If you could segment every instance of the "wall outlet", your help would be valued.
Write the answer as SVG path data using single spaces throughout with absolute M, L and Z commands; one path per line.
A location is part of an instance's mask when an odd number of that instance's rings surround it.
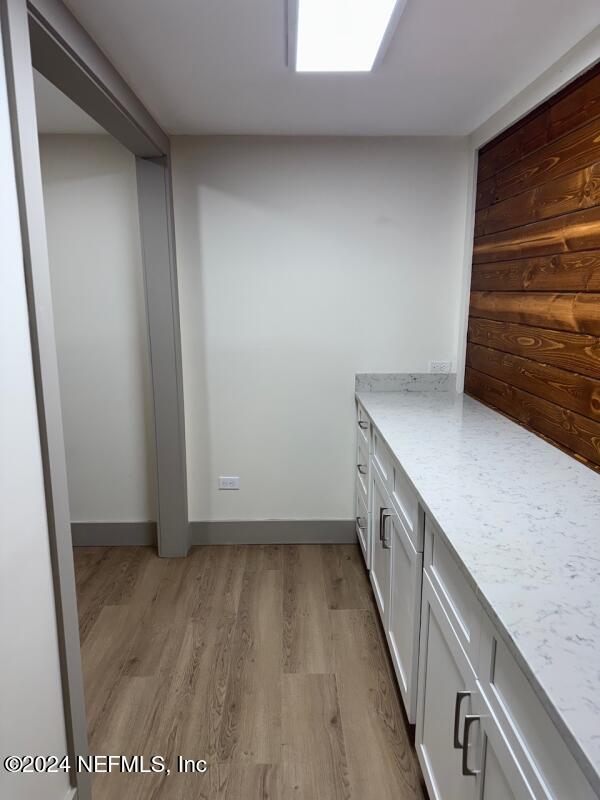
M 219 490 L 240 490 L 240 480 L 239 476 L 219 476 L 218 481 L 218 486 Z
M 429 362 L 429 373 L 436 373 L 449 374 L 451 370 L 451 361 L 441 361 L 435 360 Z

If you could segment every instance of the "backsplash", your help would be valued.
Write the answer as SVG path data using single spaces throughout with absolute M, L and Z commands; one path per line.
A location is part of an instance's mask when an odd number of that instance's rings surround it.
M 456 385 L 456 373 L 363 373 L 355 375 L 355 392 L 397 392 L 408 391 L 412 392 L 435 391 L 455 391 Z

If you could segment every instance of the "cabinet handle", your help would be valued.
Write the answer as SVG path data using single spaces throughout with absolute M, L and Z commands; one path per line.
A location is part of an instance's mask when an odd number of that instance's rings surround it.
M 388 510 L 384 507 L 380 507 L 379 520 L 379 538 L 381 542 L 383 539 L 383 517 L 384 513 Z
M 367 473 L 367 469 L 366 465 L 358 464 L 357 467 L 359 473 L 363 475 L 366 475 Z
M 385 531 L 385 526 L 386 520 L 390 518 L 390 515 L 384 513 L 382 516 L 382 545 L 384 549 L 391 549 L 391 544 L 389 544 L 386 538 Z
M 455 749 L 462 749 L 462 744 L 459 740 L 458 733 L 460 718 L 460 713 L 461 705 L 464 699 L 471 696 L 471 691 L 458 691 L 456 694 L 454 723 L 453 744 Z
M 359 427 L 364 430 L 368 429 L 369 425 L 367 421 L 361 420 L 359 420 L 358 423 Z
M 465 719 L 462 749 L 462 774 L 465 776 L 477 776 L 481 770 L 473 770 L 468 767 L 469 733 L 472 724 L 476 721 L 480 722 L 480 716 L 476 715 L 465 715 Z
M 360 530 L 364 530 L 366 526 L 366 522 L 365 518 L 358 516 L 356 518 L 356 522 Z

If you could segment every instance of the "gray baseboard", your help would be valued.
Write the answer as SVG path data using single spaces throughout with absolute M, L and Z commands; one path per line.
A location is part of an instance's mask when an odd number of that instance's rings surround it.
M 355 524 L 354 520 L 274 520 L 256 521 L 220 521 L 216 522 L 196 521 L 189 522 L 191 545 L 222 544 L 341 544 L 356 542 Z M 122 523 L 118 522 L 96 523 L 78 522 L 71 525 L 73 546 L 133 546 L 156 545 L 156 524 L 152 522 L 140 522 Z
M 71 524 L 73 546 L 132 546 L 157 545 L 156 522 L 79 522 Z
M 190 522 L 191 545 L 220 544 L 296 544 L 327 543 L 336 544 L 353 543 L 356 539 L 355 520 L 267 520 L 265 521 L 246 521 Z

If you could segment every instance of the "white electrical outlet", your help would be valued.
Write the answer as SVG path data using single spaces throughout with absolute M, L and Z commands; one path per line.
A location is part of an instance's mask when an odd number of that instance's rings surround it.
M 436 373 L 449 374 L 451 370 L 451 361 L 442 361 L 434 360 L 429 362 L 429 373 Z
M 219 490 L 240 490 L 240 480 L 239 476 L 219 476 L 218 481 L 218 486 Z

